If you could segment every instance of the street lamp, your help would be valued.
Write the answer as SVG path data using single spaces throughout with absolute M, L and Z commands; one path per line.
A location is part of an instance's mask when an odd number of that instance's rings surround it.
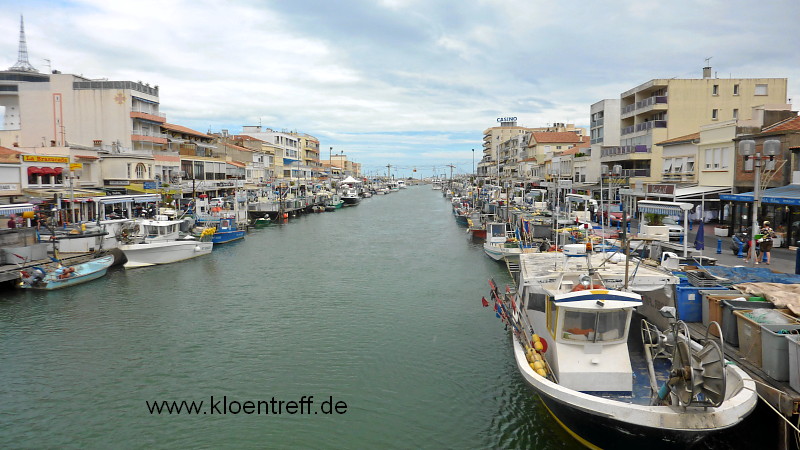
M 760 207 L 761 183 L 761 176 L 762 160 L 767 159 L 772 162 L 775 156 L 780 152 L 780 140 L 765 140 L 762 147 L 763 151 L 763 155 L 755 151 L 755 140 L 743 140 L 739 142 L 738 149 L 738 153 L 743 156 L 745 163 L 751 156 L 754 160 L 754 173 L 755 171 L 754 184 L 751 233 L 750 232 L 751 245 L 750 250 L 753 261 L 757 264 L 755 252 L 755 235 L 759 233 L 758 218 L 758 212 Z
M 475 164 L 474 160 L 475 154 L 475 150 L 473 147 L 472 152 L 472 173 L 474 177 L 475 175 Z

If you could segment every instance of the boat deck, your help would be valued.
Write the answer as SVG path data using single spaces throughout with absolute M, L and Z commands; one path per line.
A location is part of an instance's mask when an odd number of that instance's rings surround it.
M 636 333 L 636 337 L 632 336 L 629 340 L 631 359 L 631 363 L 633 374 L 633 390 L 630 392 L 584 392 L 599 397 L 633 404 L 646 406 L 651 404 L 652 399 L 655 395 L 651 388 L 648 368 L 642 345 L 640 344 L 638 336 L 639 330 L 638 325 L 635 329 L 632 323 L 631 330 L 632 333 Z M 663 358 L 658 358 L 653 361 L 656 377 L 656 382 L 658 387 L 662 386 L 668 379 L 669 372 L 671 368 L 671 362 Z

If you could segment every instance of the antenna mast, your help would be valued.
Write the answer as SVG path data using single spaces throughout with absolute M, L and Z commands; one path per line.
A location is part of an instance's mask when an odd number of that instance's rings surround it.
M 24 27 L 24 23 L 22 15 L 20 17 L 20 34 L 19 43 L 18 60 L 16 64 L 8 69 L 11 71 L 28 72 L 39 72 L 29 63 Z

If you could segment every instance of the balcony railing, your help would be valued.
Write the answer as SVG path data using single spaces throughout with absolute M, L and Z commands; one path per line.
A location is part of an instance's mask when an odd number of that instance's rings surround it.
M 643 100 L 639 101 L 635 103 L 637 110 L 656 104 L 667 104 L 667 96 L 653 96 Z
M 604 125 L 604 119 L 602 118 L 600 119 L 599 119 L 591 121 L 590 126 L 592 128 L 602 126 Z
M 653 96 L 643 100 L 621 107 L 621 114 L 623 115 L 628 114 L 636 110 L 642 109 L 656 104 L 668 104 L 667 96 Z
M 630 126 L 621 128 L 620 132 L 622 136 L 623 135 L 630 134 L 634 132 L 635 130 L 635 126 L 633 125 Z
M 622 169 L 622 175 L 626 177 L 650 177 L 650 169 Z
M 599 138 L 594 138 L 590 140 L 590 144 L 598 144 L 603 142 L 603 138 L 601 137 L 597 137 Z
M 649 121 L 641 123 L 635 125 L 636 129 L 636 132 L 645 131 L 654 128 L 667 128 L 667 120 L 655 120 L 653 121 Z
M 637 145 L 635 146 L 626 146 L 606 147 L 602 148 L 601 157 L 615 156 L 620 155 L 635 153 L 651 153 L 651 148 L 645 145 Z

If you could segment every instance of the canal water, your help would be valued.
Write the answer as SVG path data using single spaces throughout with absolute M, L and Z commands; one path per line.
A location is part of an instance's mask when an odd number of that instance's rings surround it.
M 244 241 L 216 248 L 211 255 L 171 265 L 126 271 L 118 269 L 91 283 L 56 292 L 4 291 L 0 303 L 0 441 L 2 447 L 88 447 L 397 448 L 578 448 L 578 444 L 556 425 L 522 381 L 513 363 L 508 335 L 490 309 L 481 307 L 480 296 L 488 293 L 487 277 L 492 276 L 502 285 L 509 281 L 502 266 L 489 259 L 453 219 L 449 201 L 425 185 L 363 200 L 359 206 L 291 219 L 290 223 L 248 233 Z M 204 401 L 200 414 L 150 413 L 152 403 Z M 299 403 L 303 396 L 313 396 L 312 403 Z

